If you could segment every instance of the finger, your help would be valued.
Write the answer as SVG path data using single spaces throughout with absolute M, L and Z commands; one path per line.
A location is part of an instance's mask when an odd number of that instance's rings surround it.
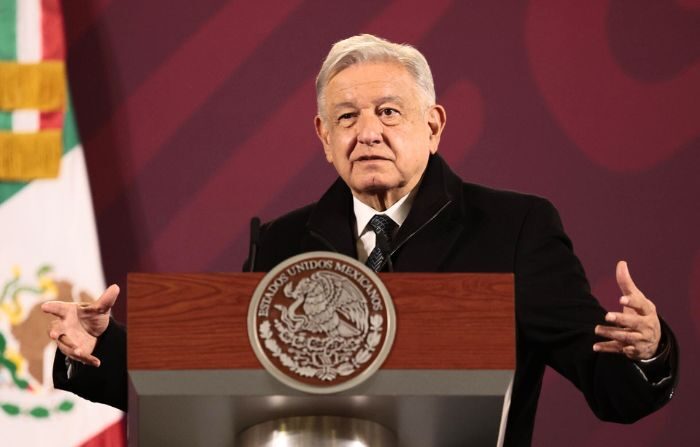
M 623 328 L 614 327 L 598 325 L 595 330 L 596 335 L 620 342 L 626 345 L 634 344 L 643 341 L 644 337 L 641 333 Z
M 74 360 L 83 362 L 79 359 L 74 356 L 75 346 L 69 338 L 62 333 L 55 341 L 58 348 L 64 355 Z
M 624 261 L 618 261 L 616 268 L 616 279 L 619 287 L 623 295 L 628 295 L 632 294 L 638 290 L 630 275 L 627 263 Z
M 620 304 L 624 306 L 632 309 L 641 315 L 645 315 L 645 316 L 654 314 L 656 311 L 655 305 L 649 300 L 639 291 L 635 293 L 630 295 L 624 296 L 620 298 Z
M 60 337 L 59 335 L 59 338 L 55 340 L 56 344 L 58 348 L 62 353 L 68 357 L 72 357 L 73 350 L 72 346 L 66 343 L 65 338 L 67 337 Z
M 619 327 L 621 327 L 636 331 L 641 331 L 644 327 L 648 325 L 647 321 L 644 317 L 637 314 L 631 313 L 612 312 L 608 312 L 605 317 L 606 322 L 613 323 Z
M 100 366 L 100 360 L 92 355 L 83 353 L 80 348 L 76 348 L 75 344 L 64 334 L 56 340 L 58 348 L 68 357 L 76 361 L 93 366 L 98 367 Z
M 77 360 L 82 362 L 82 363 L 90 365 L 90 366 L 99 367 L 100 363 L 99 359 L 90 354 L 85 354 L 79 349 L 75 349 L 73 354 Z
M 59 346 L 59 348 L 62 346 L 71 351 L 71 354 L 76 347 L 76 346 L 70 338 L 65 334 L 60 334 L 56 339 L 56 341 Z
M 113 285 L 109 286 L 95 304 L 97 309 L 99 313 L 105 313 L 109 311 L 114 305 L 118 296 L 120 289 L 116 284 L 111 284 Z
M 625 346 L 617 341 L 607 341 L 605 342 L 601 342 L 593 344 L 593 350 L 597 352 L 616 353 L 622 353 Z
M 46 301 L 41 306 L 41 310 L 46 313 L 53 315 L 60 318 L 65 318 L 68 312 L 67 304 L 59 301 Z
M 631 358 L 635 358 L 639 357 L 639 350 L 634 346 L 625 346 L 622 350 L 622 352 L 626 355 Z
M 120 291 L 119 287 L 115 284 L 113 284 L 109 287 L 108 287 L 98 299 L 98 300 L 91 304 L 86 306 L 81 306 L 82 310 L 87 313 L 95 313 L 104 314 L 110 311 L 114 304 L 117 298 Z
M 52 340 L 56 341 L 63 335 L 61 331 L 59 329 L 53 328 L 48 331 L 48 335 Z
M 64 332 L 64 328 L 61 320 L 55 319 L 50 322 L 50 327 L 48 331 L 48 336 L 53 340 L 57 340 Z

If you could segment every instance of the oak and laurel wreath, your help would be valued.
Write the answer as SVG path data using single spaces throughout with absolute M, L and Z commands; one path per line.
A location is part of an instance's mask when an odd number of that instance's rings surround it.
M 300 366 L 296 361 L 283 351 L 273 336 L 269 321 L 265 321 L 261 323 L 259 328 L 260 336 L 264 341 L 265 347 L 271 352 L 273 357 L 278 358 L 282 364 L 293 372 L 303 377 L 316 377 L 322 380 L 329 381 L 335 379 L 337 375 L 346 376 L 350 375 L 359 367 L 370 359 L 381 339 L 383 319 L 382 315 L 373 315 L 370 319 L 370 330 L 364 342 L 364 346 L 355 355 L 352 363 L 346 362 L 340 365 L 336 368 L 324 371 L 323 369 L 310 366 Z
M 52 271 L 51 265 L 41 265 L 36 273 L 39 283 L 38 287 L 20 283 L 20 269 L 14 270 L 12 279 L 6 282 L 0 290 L 0 304 L 6 305 L 12 312 L 21 313 L 21 307 L 19 301 L 19 294 L 28 292 L 35 295 L 39 295 L 51 289 L 56 287 L 52 280 L 46 275 Z M 12 402 L 0 402 L 0 410 L 7 415 L 13 417 L 29 416 L 38 419 L 46 419 L 52 415 L 70 412 L 74 407 L 74 403 L 69 400 L 63 400 L 58 405 L 51 407 L 40 405 L 24 408 Z M 20 377 L 17 366 L 5 356 L 7 343 L 4 336 L 0 331 L 0 368 L 4 367 L 8 370 L 15 386 L 23 391 L 30 388 L 28 381 Z
M 49 408 L 41 405 L 30 408 L 23 409 L 18 405 L 6 402 L 4 403 L 0 403 L 0 409 L 6 414 L 10 416 L 30 416 L 39 419 L 44 419 L 49 417 L 53 413 L 65 413 L 70 411 L 74 408 L 74 403 L 68 400 L 64 400 L 60 404 L 53 408 Z

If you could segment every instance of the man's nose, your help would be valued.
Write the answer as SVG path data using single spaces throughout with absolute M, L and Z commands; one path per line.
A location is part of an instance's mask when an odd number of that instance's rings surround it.
M 374 114 L 367 113 L 365 114 L 361 114 L 358 118 L 357 127 L 358 134 L 357 138 L 359 143 L 369 146 L 380 144 L 382 141 L 382 124 L 379 118 Z

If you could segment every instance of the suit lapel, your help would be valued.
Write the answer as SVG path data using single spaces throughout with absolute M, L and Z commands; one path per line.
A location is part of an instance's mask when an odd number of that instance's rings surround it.
M 307 223 L 307 232 L 302 244 L 303 251 L 311 251 L 320 250 L 337 252 L 357 259 L 357 253 L 353 234 L 354 228 L 354 213 L 352 207 L 352 196 L 349 189 L 339 177 L 318 202 Z
M 398 271 L 416 271 L 431 272 L 438 271 L 445 260 L 452 251 L 455 243 L 463 231 L 462 182 L 438 156 L 431 156 L 414 203 L 408 216 L 395 238 L 395 254 L 394 268 Z
M 430 159 L 410 213 L 394 239 L 393 250 L 394 267 L 396 271 L 438 271 L 443 263 L 450 254 L 455 243 L 464 231 L 463 222 L 462 182 L 447 166 L 439 156 L 433 155 Z M 318 202 L 307 223 L 307 231 L 302 243 L 302 251 L 331 250 L 357 259 L 357 253 L 354 234 L 354 216 L 351 191 L 339 177 Z

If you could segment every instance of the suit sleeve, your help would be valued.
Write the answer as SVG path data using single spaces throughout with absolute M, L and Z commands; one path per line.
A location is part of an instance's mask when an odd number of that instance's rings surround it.
M 127 411 L 127 396 L 126 333 L 125 329 L 110 318 L 110 323 L 105 331 L 99 338 L 93 355 L 99 359 L 101 363 L 100 367 L 94 367 L 76 362 L 72 362 L 72 371 L 69 379 L 66 358 L 58 349 L 55 356 L 53 368 L 54 387 L 72 392 L 86 399 L 115 407 Z
M 602 339 L 594 334 L 596 324 L 605 324 L 604 317 L 606 312 L 592 295 L 583 269 L 573 250 L 572 244 L 564 232 L 558 213 L 550 203 L 538 198 L 529 211 L 521 229 L 515 263 L 516 269 L 516 289 L 520 348 L 534 351 L 551 367 L 564 376 L 582 391 L 590 407 L 599 418 L 608 421 L 631 423 L 661 407 L 672 398 L 678 378 L 678 346 L 670 327 L 662 321 L 662 330 L 669 350 L 663 360 L 668 379 L 657 382 L 646 377 L 635 363 L 622 355 L 593 352 L 592 345 Z

